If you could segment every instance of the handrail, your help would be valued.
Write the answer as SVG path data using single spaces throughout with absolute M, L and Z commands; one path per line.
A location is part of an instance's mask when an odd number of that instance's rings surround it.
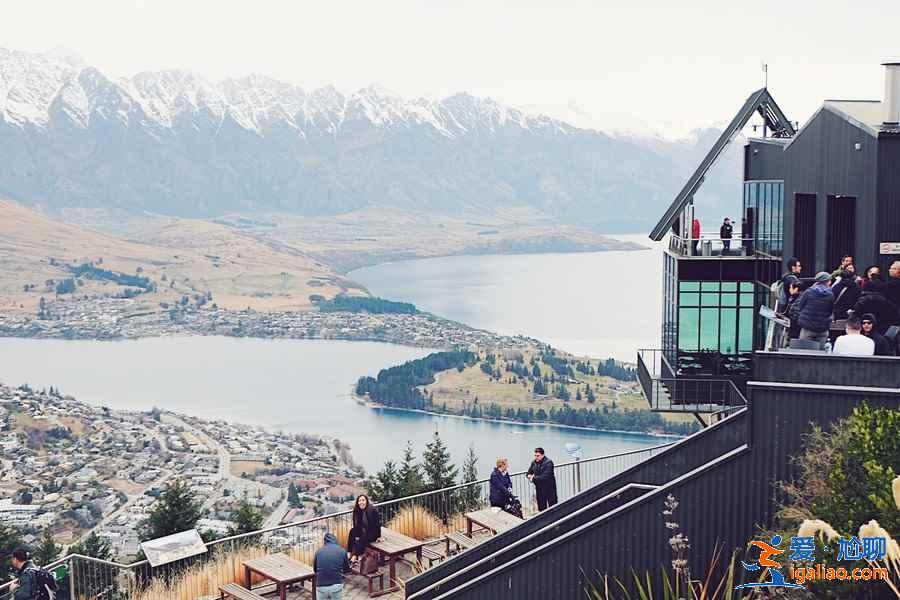
M 284 530 L 316 525 L 330 520 L 345 518 L 352 514 L 352 510 L 344 510 L 295 522 L 289 523 L 223 538 L 207 543 L 207 548 L 214 548 L 223 544 L 237 542 Z M 54 561 L 44 567 L 50 570 L 66 564 L 70 565 L 70 577 L 72 572 L 72 566 L 81 560 L 90 564 L 136 575 L 139 569 L 147 567 L 149 563 L 147 559 L 128 564 L 91 557 L 80 554 L 71 554 Z M 475 488 L 488 484 L 491 479 L 485 478 L 473 482 L 465 483 L 373 504 L 379 508 L 389 508 L 393 506 L 399 506 L 428 497 L 438 497 L 463 490 Z M 602 461 L 643 454 L 651 454 L 666 449 L 677 442 L 667 442 L 646 448 L 619 452 L 581 460 L 575 460 L 556 464 L 557 469 L 579 466 L 583 467 Z M 4 597 L 13 581 L 0 584 L 0 597 Z M 528 472 L 524 470 L 510 474 L 511 477 L 522 477 Z
M 349 515 L 354 511 L 350 509 L 300 521 L 219 539 L 208 543 L 207 547 L 219 544 L 270 533 L 281 530 L 309 524 L 319 521 Z M 443 494 L 466 488 L 485 484 L 490 482 L 490 477 L 472 482 L 463 483 L 440 489 L 394 499 L 382 502 L 373 502 L 374 507 L 386 507 L 433 495 Z M 578 464 L 585 465 L 596 461 L 655 451 L 673 445 L 673 441 L 646 448 L 621 452 L 582 460 L 555 464 L 555 468 L 565 467 Z M 508 474 L 513 477 L 527 474 L 527 470 Z M 127 566 L 135 567 L 147 561 L 142 561 Z

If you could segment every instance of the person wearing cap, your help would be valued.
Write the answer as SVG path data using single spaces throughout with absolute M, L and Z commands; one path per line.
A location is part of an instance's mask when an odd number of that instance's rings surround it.
M 834 344 L 832 352 L 836 354 L 860 356 L 872 356 L 875 352 L 875 345 L 872 339 L 862 334 L 860 321 L 856 316 L 852 316 L 846 320 L 846 334 L 837 338 Z
M 879 356 L 894 356 L 895 352 L 888 338 L 880 334 L 877 327 L 878 323 L 874 314 L 870 313 L 865 313 L 861 318 L 862 334 L 871 339 L 874 343 L 874 355 Z
M 813 285 L 804 291 L 797 303 L 798 321 L 801 329 L 799 339 L 818 343 L 820 349 L 825 349 L 829 338 L 829 330 L 832 320 L 834 305 L 834 297 L 828 285 L 831 279 L 830 274 L 824 271 L 816 274 Z
M 730 218 L 726 217 L 723 222 L 722 226 L 720 228 L 720 236 L 723 246 L 723 253 L 728 253 L 730 250 L 730 246 L 733 233 L 733 227 Z

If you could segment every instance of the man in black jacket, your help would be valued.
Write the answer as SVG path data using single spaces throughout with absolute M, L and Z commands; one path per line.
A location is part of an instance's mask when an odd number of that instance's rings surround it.
M 730 246 L 733 233 L 733 227 L 730 219 L 726 217 L 723 222 L 720 228 L 720 236 L 723 246 L 723 254 L 727 254 L 730 250 Z
M 316 597 L 320 600 L 340 599 L 342 595 L 344 575 L 350 572 L 350 564 L 346 553 L 335 536 L 328 531 L 324 537 L 324 545 L 315 553 L 313 566 L 316 576 Z
M 862 315 L 861 321 L 862 325 L 862 334 L 873 340 L 875 346 L 874 355 L 879 356 L 894 356 L 895 352 L 889 339 L 879 333 L 877 326 L 878 325 L 876 317 L 872 313 L 867 313 Z
M 531 482 L 535 485 L 538 506 L 538 510 L 542 511 L 547 508 L 554 505 L 558 502 L 556 483 L 554 472 L 554 466 L 552 460 L 546 457 L 543 447 L 537 447 L 534 452 L 534 460 L 528 469 L 527 476 Z
M 17 581 L 11 585 L 10 589 L 13 593 L 14 600 L 32 600 L 35 596 L 37 589 L 37 583 L 35 580 L 35 566 L 29 559 L 29 553 L 23 548 L 18 548 L 13 551 L 11 562 L 12 566 L 16 573 Z

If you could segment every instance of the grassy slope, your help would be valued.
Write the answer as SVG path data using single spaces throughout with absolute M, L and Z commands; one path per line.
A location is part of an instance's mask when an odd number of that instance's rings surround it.
M 102 268 L 134 275 L 140 267 L 143 275 L 157 282 L 159 292 L 139 297 L 148 306 L 157 307 L 160 301 L 175 301 L 184 294 L 212 291 L 214 302 L 225 308 L 244 308 L 248 306 L 261 310 L 310 309 L 308 295 L 315 293 L 330 297 L 353 286 L 329 267 L 291 245 L 258 239 L 229 227 L 203 221 L 172 219 L 148 220 L 148 226 L 135 234 L 135 239 L 127 239 L 55 221 L 22 205 L 0 199 L 0 310 L 22 310 L 33 313 L 41 296 L 54 296 L 53 288 L 44 282 L 70 277 L 65 266 L 102 259 Z M 123 289 L 110 283 L 87 281 L 76 293 L 92 295 L 115 294 Z M 36 284 L 33 291 L 23 292 L 24 284 Z M 50 265 L 51 258 L 62 264 Z

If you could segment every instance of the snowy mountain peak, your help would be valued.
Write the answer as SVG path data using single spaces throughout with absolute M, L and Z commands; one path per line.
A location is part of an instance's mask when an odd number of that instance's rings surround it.
M 88 128 L 105 119 L 111 119 L 121 125 L 145 128 L 155 136 L 166 130 L 183 127 L 193 131 L 218 131 L 226 122 L 259 136 L 280 128 L 292 129 L 301 139 L 311 135 L 337 135 L 349 124 L 365 123 L 378 128 L 427 127 L 444 136 L 452 138 L 467 133 L 492 132 L 505 126 L 525 130 L 547 126 L 547 117 L 529 117 L 522 111 L 504 106 L 489 98 L 479 98 L 463 92 L 437 102 L 423 98 L 407 99 L 375 83 L 346 96 L 331 85 L 308 92 L 301 87 L 256 73 L 214 83 L 191 71 L 169 70 L 140 72 L 129 78 L 110 78 L 94 67 L 86 66 L 74 55 L 60 51 L 38 54 L 0 49 L 0 119 L 11 125 L 45 128 L 55 125 Z M 561 132 L 569 131 L 570 127 L 558 122 L 551 124 Z

